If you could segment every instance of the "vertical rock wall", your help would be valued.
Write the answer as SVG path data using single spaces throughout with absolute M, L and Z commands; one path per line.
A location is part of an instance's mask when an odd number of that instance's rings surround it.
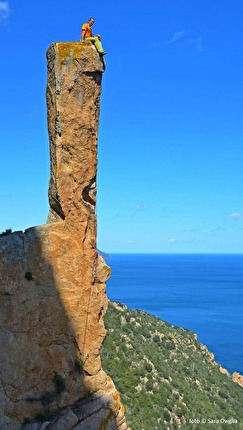
M 48 68 L 47 99 L 51 165 L 51 174 L 49 190 L 50 211 L 46 225 L 31 228 L 23 232 L 17 232 L 0 237 L 0 352 L 0 428 L 17 430 L 20 422 L 43 417 L 50 420 L 48 429 L 127 429 L 119 395 L 110 379 L 101 368 L 99 349 L 105 335 L 103 316 L 107 307 L 107 298 L 105 292 L 105 282 L 109 276 L 109 269 L 96 251 L 96 218 L 95 211 L 97 156 L 97 141 L 100 101 L 101 81 L 104 65 L 92 44 L 88 43 L 54 43 L 47 52 Z M 72 416 L 72 425 L 61 427 L 60 420 L 65 420 L 65 413 Z M 62 413 L 54 419 L 51 414 L 62 409 Z

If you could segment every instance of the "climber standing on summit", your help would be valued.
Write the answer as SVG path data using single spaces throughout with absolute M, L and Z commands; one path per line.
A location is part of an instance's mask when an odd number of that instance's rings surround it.
M 92 31 L 91 26 L 95 23 L 94 18 L 91 17 L 88 21 L 88 23 L 83 24 L 82 27 L 80 38 L 81 41 L 88 40 L 94 43 L 95 46 L 99 54 L 102 56 L 106 55 L 106 53 L 103 49 L 101 42 L 101 38 L 99 34 L 98 34 L 95 36 L 92 35 Z

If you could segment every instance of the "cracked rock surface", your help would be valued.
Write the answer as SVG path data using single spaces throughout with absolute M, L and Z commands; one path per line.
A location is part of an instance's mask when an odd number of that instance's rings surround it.
M 105 335 L 103 316 L 107 308 L 106 283 L 110 272 L 102 257 L 98 256 L 96 245 L 96 217 L 95 213 L 97 158 L 97 142 L 102 72 L 104 66 L 92 43 L 54 43 L 47 51 L 48 69 L 47 98 L 51 167 L 49 191 L 50 211 L 47 224 L 0 237 L 0 351 L 0 430 L 19 430 L 24 421 L 26 430 L 118 429 L 123 430 L 127 428 L 119 395 L 111 380 L 102 369 L 99 350 Z

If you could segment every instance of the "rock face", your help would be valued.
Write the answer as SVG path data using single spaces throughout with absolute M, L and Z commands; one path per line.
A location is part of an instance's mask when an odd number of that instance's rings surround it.
M 232 376 L 233 381 L 239 385 L 243 387 L 243 376 L 238 373 L 239 372 L 234 372 Z
M 104 64 L 91 43 L 55 43 L 47 51 L 48 69 L 47 98 L 51 164 L 51 174 L 49 190 L 50 211 L 47 224 L 0 237 L 0 349 L 1 353 L 0 386 L 0 429 L 18 429 L 23 421 L 34 421 L 37 417 L 51 421 L 47 424 L 29 424 L 25 428 L 72 429 L 127 429 L 119 396 L 111 380 L 102 369 L 99 350 L 105 335 L 103 316 L 107 308 L 107 300 L 105 283 L 111 271 L 96 251 L 96 217 L 95 213 L 97 154 L 97 143 L 101 82 Z

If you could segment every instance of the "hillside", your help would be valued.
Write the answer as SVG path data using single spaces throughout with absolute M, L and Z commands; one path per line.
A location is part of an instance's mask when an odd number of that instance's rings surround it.
M 134 430 L 195 429 L 228 429 L 235 425 L 237 429 L 243 429 L 243 409 L 242 402 L 243 388 L 233 382 L 229 374 L 214 361 L 214 356 L 197 339 L 195 334 L 179 327 L 175 327 L 157 318 L 142 311 L 132 311 L 120 303 L 110 303 L 105 319 L 107 335 L 102 348 L 102 362 L 104 370 L 112 377 L 121 395 L 122 400 L 126 408 L 126 415 L 128 423 Z

